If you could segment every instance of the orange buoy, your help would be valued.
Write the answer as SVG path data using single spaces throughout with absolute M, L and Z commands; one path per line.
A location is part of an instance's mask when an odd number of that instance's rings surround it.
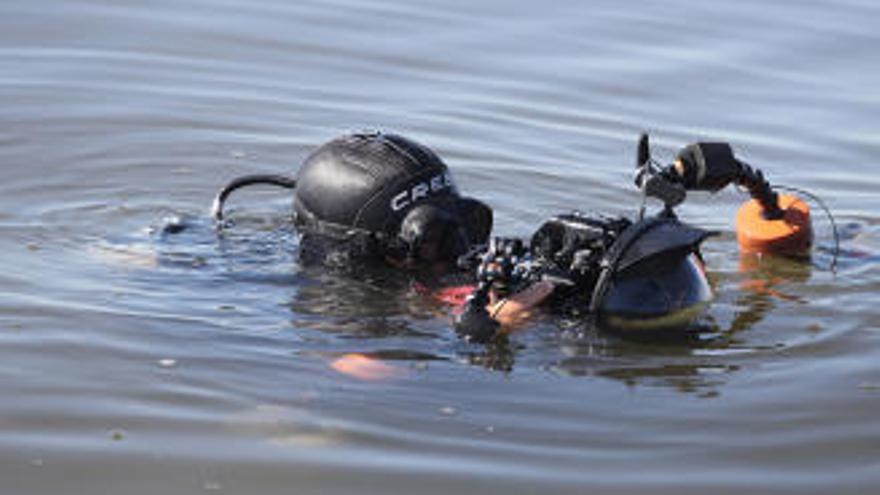
M 787 255 L 802 255 L 807 253 L 812 244 L 813 237 L 810 216 L 810 211 L 808 205 L 798 198 L 792 195 L 780 194 L 778 198 L 780 208 L 784 213 L 783 217 L 779 219 L 769 220 L 763 217 L 763 209 L 757 200 L 753 199 L 743 204 L 737 213 L 736 222 L 737 238 L 741 251 L 748 253 L 761 253 Z

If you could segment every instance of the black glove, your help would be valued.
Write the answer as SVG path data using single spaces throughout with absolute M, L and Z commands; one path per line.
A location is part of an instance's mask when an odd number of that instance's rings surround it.
M 495 336 L 500 324 L 492 318 L 484 304 L 477 300 L 478 298 L 471 298 L 466 304 L 462 313 L 456 317 L 454 324 L 456 333 L 462 338 L 470 342 L 479 343 L 489 343 Z

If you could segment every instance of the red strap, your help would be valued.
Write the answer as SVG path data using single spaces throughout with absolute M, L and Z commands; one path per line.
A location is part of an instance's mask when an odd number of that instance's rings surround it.
M 458 286 L 447 287 L 434 292 L 433 297 L 443 303 L 455 306 L 460 306 L 464 305 L 467 299 L 473 292 L 475 288 L 473 285 L 462 285 Z
M 434 291 L 422 284 L 415 282 L 412 286 L 417 293 L 426 295 L 442 303 L 453 306 L 463 306 L 469 296 L 473 293 L 475 286 L 471 285 L 461 285 L 445 287 Z

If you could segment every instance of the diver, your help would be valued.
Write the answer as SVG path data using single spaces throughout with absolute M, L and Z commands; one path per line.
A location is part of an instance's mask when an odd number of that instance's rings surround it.
M 222 226 L 224 202 L 232 191 L 254 184 L 269 184 L 294 190 L 292 220 L 300 238 L 300 262 L 351 271 L 371 265 L 411 274 L 416 290 L 460 307 L 454 329 L 466 340 L 485 343 L 502 336 L 541 304 L 588 316 L 604 326 L 622 330 L 659 331 L 685 326 L 703 312 L 712 296 L 700 253 L 700 244 L 714 233 L 679 222 L 672 209 L 683 201 L 688 190 L 716 191 L 732 183 L 745 187 L 754 198 L 741 209 L 737 228 L 741 246 L 759 251 L 802 254 L 812 242 L 808 208 L 798 199 L 776 193 L 760 172 L 735 158 L 728 143 L 696 143 L 683 148 L 672 165 L 663 166 L 651 158 L 647 135 L 642 135 L 638 146 L 635 183 L 643 192 L 642 208 L 636 219 L 574 213 L 558 215 L 545 222 L 528 241 L 514 238 L 490 238 L 493 210 L 481 201 L 461 195 L 447 166 L 432 150 L 416 142 L 394 134 L 366 133 L 338 137 L 318 148 L 305 161 L 295 178 L 276 175 L 250 175 L 233 180 L 221 190 L 214 201 L 213 216 Z M 660 199 L 665 207 L 656 215 L 645 216 L 645 200 L 649 197 Z
M 294 177 L 279 175 L 249 175 L 232 180 L 217 194 L 211 214 L 221 227 L 224 220 L 223 206 L 231 192 L 246 186 L 265 184 L 293 189 L 292 221 L 299 238 L 299 261 L 306 266 L 321 266 L 353 275 L 366 271 L 391 270 L 414 276 L 419 291 L 441 290 L 436 295 L 441 298 L 462 298 L 469 290 L 465 275 L 456 265 L 456 259 L 478 246 L 485 245 L 491 232 L 493 219 L 492 209 L 483 202 L 461 194 L 448 167 L 431 149 L 412 140 L 393 134 L 373 132 L 344 135 L 325 143 L 308 156 Z
M 492 228 L 492 210 L 482 202 L 461 195 L 446 164 L 432 151 L 423 145 L 397 135 L 376 132 L 346 135 L 329 141 L 308 156 L 295 178 L 273 175 L 252 175 L 235 179 L 222 189 L 215 199 L 212 214 L 216 221 L 223 221 L 223 205 L 230 193 L 242 187 L 255 184 L 268 184 L 294 189 L 292 221 L 301 238 L 301 259 L 306 264 L 319 264 L 342 269 L 354 267 L 358 264 L 379 262 L 407 269 L 425 268 L 453 261 L 472 247 L 485 242 Z
M 413 289 L 451 306 L 461 306 L 477 286 L 471 265 L 461 262 L 486 249 L 492 228 L 493 212 L 485 203 L 461 194 L 447 165 L 428 147 L 398 135 L 373 132 L 344 135 L 325 143 L 307 157 L 295 176 L 257 174 L 236 178 L 223 187 L 214 200 L 211 214 L 221 227 L 224 223 L 224 204 L 231 193 L 245 186 L 266 184 L 294 190 L 292 220 L 299 237 L 299 260 L 304 266 L 320 266 L 354 275 L 365 270 L 392 270 L 410 275 Z M 492 319 L 506 327 L 522 318 L 553 291 L 554 284 L 539 281 L 519 293 L 496 297 L 502 292 L 491 290 Z

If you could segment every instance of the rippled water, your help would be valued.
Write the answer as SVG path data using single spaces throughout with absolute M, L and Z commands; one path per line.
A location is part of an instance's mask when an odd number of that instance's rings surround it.
M 211 1 L 7 1 L 0 4 L 0 230 L 0 492 L 5 493 L 637 493 L 871 493 L 880 487 L 880 297 L 880 178 L 874 156 L 880 144 L 879 6 L 866 0 L 781 2 L 559 2 Z M 548 215 L 573 208 L 632 214 L 638 203 L 630 178 L 636 134 L 649 129 L 663 158 L 694 139 L 728 139 L 746 160 L 763 168 L 774 181 L 808 189 L 825 199 L 845 234 L 838 273 L 824 269 L 830 259 L 819 251 L 810 265 L 776 260 L 750 270 L 736 252 L 732 223 L 741 194 L 693 195 L 680 214 L 691 223 L 724 231 L 705 248 L 717 300 L 709 312 L 718 329 L 696 342 L 629 342 L 548 317 L 535 320 L 506 347 L 486 349 L 457 341 L 443 310 L 412 294 L 297 267 L 295 237 L 283 221 L 290 200 L 271 191 L 236 195 L 237 226 L 218 238 L 206 216 L 210 199 L 227 178 L 255 171 L 292 172 L 311 149 L 340 133 L 370 128 L 396 131 L 434 147 L 452 167 L 461 189 L 494 205 L 500 235 L 527 235 Z M 336 358 L 356 351 L 384 362 L 381 380 L 359 381 L 330 367 Z M 179 217 L 191 227 L 180 235 L 162 234 L 167 217 Z M 831 243 L 829 224 L 814 207 L 820 246 Z

